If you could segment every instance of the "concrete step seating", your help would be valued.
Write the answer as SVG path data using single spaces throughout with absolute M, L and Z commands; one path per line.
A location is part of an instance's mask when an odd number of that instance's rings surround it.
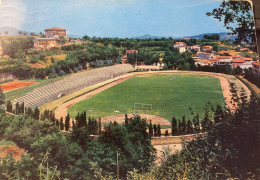
M 74 74 L 58 81 L 53 82 L 44 86 L 38 88 L 12 101 L 13 106 L 15 106 L 16 102 L 20 102 L 19 103 L 23 102 L 25 103 L 25 107 L 30 107 L 34 108 L 37 105 L 46 103 L 46 101 L 52 98 L 57 98 L 58 95 L 62 93 L 65 94 L 70 93 L 75 91 L 100 82 L 122 75 L 128 72 L 134 71 L 134 69 L 132 65 L 126 64 L 120 64 L 122 65 L 117 65 L 113 66 L 98 68 L 95 69 Z

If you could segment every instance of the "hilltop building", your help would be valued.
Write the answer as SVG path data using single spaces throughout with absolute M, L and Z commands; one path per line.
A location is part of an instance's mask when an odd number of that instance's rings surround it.
M 66 29 L 61 28 L 57 27 L 52 27 L 54 28 L 45 29 L 45 34 L 46 38 L 55 38 L 57 39 L 66 38 Z
M 34 41 L 34 48 L 37 50 L 44 50 L 53 48 L 61 46 L 58 41 L 60 39 L 66 39 L 66 29 L 61 28 L 57 27 L 52 28 L 46 29 L 45 30 L 45 38 L 35 38 Z

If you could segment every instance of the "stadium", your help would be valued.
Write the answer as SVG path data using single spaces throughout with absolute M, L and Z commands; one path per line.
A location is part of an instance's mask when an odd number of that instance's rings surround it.
M 65 118 L 68 113 L 71 115 L 71 123 L 77 114 L 86 111 L 88 116 L 96 119 L 101 118 L 101 122 L 105 124 L 111 121 L 124 122 L 125 113 L 129 115 L 138 114 L 145 118 L 153 123 L 162 125 L 164 129 L 170 128 L 170 122 L 173 116 L 180 120 L 184 114 L 188 118 L 192 118 L 192 114 L 199 114 L 202 118 L 205 106 L 209 101 L 214 109 L 218 104 L 235 112 L 236 102 L 232 98 L 230 90 L 230 84 L 234 85 L 238 92 L 239 97 L 241 93 L 245 93 L 249 97 L 251 92 L 243 83 L 233 76 L 224 74 L 217 73 L 168 70 L 166 71 L 148 71 L 136 72 L 131 64 L 122 64 L 108 67 L 98 68 L 77 73 L 33 90 L 20 97 L 17 98 L 12 101 L 13 107 L 17 103 L 24 103 L 24 106 L 32 108 L 38 107 L 42 112 L 45 110 L 54 110 L 56 119 Z

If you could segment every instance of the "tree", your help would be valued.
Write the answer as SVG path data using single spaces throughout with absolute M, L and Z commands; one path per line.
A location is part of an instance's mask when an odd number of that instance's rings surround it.
M 20 114 L 24 114 L 25 110 L 24 112 L 25 108 L 24 103 L 23 101 L 20 105 L 19 103 L 19 112 Z
M 63 117 L 61 117 L 60 120 L 60 130 L 64 130 L 64 128 Z
M 157 136 L 160 137 L 161 137 L 161 128 L 159 123 L 157 126 Z
M 202 37 L 205 39 L 214 40 L 219 40 L 220 38 L 221 37 L 217 34 L 209 34 L 211 35 L 206 34 Z
M 5 102 L 5 96 L 1 87 L 0 88 L 0 105 L 3 105 Z
M 6 104 L 7 108 L 7 111 L 12 113 L 12 104 L 10 100 L 8 101 L 7 102 L 7 106 Z
M 157 137 L 158 134 L 156 133 L 158 133 L 156 124 L 153 125 L 154 137 Z
M 149 128 L 149 133 L 150 137 L 153 137 L 153 127 L 150 119 Z
M 40 112 L 37 106 L 34 110 L 34 116 L 33 114 L 34 119 L 39 120 L 40 114 Z
M 129 122 L 127 114 L 125 112 L 125 125 L 127 128 L 128 124 L 128 120 Z
M 169 136 L 168 130 L 166 130 L 165 133 L 165 137 Z
M 15 107 L 15 114 L 19 114 L 19 102 L 16 102 Z
M 90 40 L 90 37 L 86 35 L 82 37 L 84 38 L 82 39 L 86 40 Z
M 172 128 L 171 126 L 172 133 L 171 131 L 172 135 L 172 136 L 177 134 L 177 129 L 178 131 L 177 124 L 177 119 L 174 117 L 173 116 L 171 124 Z
M 70 116 L 68 113 L 67 116 L 65 118 L 65 130 L 68 131 L 69 131 L 70 123 Z
M 216 8 L 211 11 L 213 12 L 207 12 L 206 15 L 208 16 L 212 16 L 220 21 L 224 21 L 224 27 L 225 27 L 229 30 L 231 30 L 232 34 L 236 35 L 238 36 L 235 41 L 237 43 L 246 42 L 251 44 L 255 46 L 256 41 L 255 36 L 255 28 L 254 23 L 251 6 L 249 2 L 245 1 L 223 1 L 220 6 L 219 8 Z M 233 25 L 235 24 L 236 26 Z

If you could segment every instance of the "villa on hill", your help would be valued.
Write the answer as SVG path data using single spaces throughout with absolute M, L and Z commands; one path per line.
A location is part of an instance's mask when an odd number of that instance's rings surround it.
M 35 38 L 34 41 L 34 48 L 37 50 L 43 50 L 50 49 L 56 47 L 60 47 L 60 43 L 59 45 L 58 40 L 62 39 L 66 39 L 66 29 L 61 28 L 57 27 L 52 28 L 46 29 L 45 30 L 45 37 L 43 38 Z

